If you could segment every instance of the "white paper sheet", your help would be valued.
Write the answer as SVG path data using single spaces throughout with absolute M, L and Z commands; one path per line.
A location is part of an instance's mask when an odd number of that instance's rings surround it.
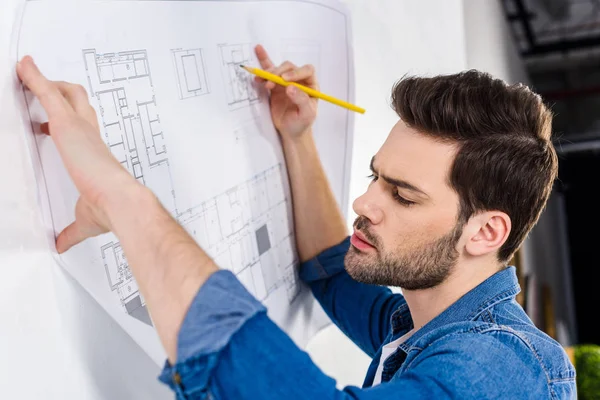
M 263 43 L 276 64 L 288 60 L 300 65 L 308 63 L 315 65 L 323 92 L 352 102 L 354 88 L 349 13 L 335 1 L 85 1 L 73 2 L 31 1 L 26 4 L 15 46 L 18 58 L 30 54 L 48 78 L 79 83 L 85 86 L 98 116 L 102 136 L 113 154 L 131 174 L 154 191 L 163 204 L 220 266 L 233 271 L 250 291 L 268 307 L 270 317 L 301 346 L 329 320 L 298 278 L 290 192 L 285 163 L 278 137 L 270 118 L 266 94 L 252 83 L 252 78 L 239 64 L 258 66 L 253 49 L 255 44 Z M 120 244 L 115 235 L 107 234 L 82 243 L 55 259 L 75 278 L 160 366 L 166 358 Z M 50 233 L 49 241 L 73 220 L 77 192 L 65 170 L 51 138 L 35 134 L 30 153 L 36 165 L 42 212 Z M 327 174 L 341 208 L 347 210 L 353 119 L 352 111 L 321 101 L 315 131 L 316 142 Z M 23 128 L 32 135 L 45 117 L 39 103 L 28 94 Z

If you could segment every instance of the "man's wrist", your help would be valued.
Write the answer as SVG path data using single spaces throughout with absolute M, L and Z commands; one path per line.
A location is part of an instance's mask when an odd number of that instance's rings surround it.
M 111 231 L 117 233 L 119 224 L 126 219 L 135 218 L 138 213 L 141 215 L 150 215 L 152 210 L 160 205 L 158 200 L 151 190 L 130 176 L 117 178 L 117 182 L 113 185 L 114 189 L 103 196 L 101 200 L 100 208 L 109 221 Z
M 293 137 L 286 136 L 282 136 L 282 146 L 285 153 L 302 153 L 306 150 L 311 150 L 315 148 L 313 133 L 312 127 L 306 130 L 305 132 L 300 135 L 297 135 Z

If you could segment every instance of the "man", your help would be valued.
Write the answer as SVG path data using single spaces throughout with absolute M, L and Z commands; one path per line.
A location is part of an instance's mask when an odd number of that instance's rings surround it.
M 100 138 L 96 116 L 82 87 L 46 79 L 27 56 L 16 67 L 21 80 L 39 99 L 50 120 L 41 129 L 51 135 L 81 196 L 76 207 L 76 220 L 56 238 L 59 253 L 90 237 L 112 229 L 121 241 L 169 358 L 160 379 L 171 387 L 179 399 L 309 399 L 576 398 L 575 371 L 561 345 L 536 328 L 514 299 L 519 290 L 514 266 L 506 266 L 542 212 L 557 174 L 557 158 L 550 139 L 552 117 L 539 97 L 523 86 L 510 86 L 474 70 L 451 76 L 402 79 L 392 90 L 392 104 L 400 118 L 371 162 L 372 180 L 366 193 L 352 204 L 358 216 L 350 237 L 324 174 L 310 129 L 317 113 L 317 101 L 292 86 L 285 88 L 262 82 L 270 93 L 271 116 L 281 138 L 292 188 L 297 246 L 302 263 L 301 275 L 333 321 L 373 359 L 362 388 L 348 387 L 338 391 L 335 381 L 323 374 L 267 316 L 264 307 L 248 293 L 231 272 L 220 269 L 163 208 L 153 194 L 129 175 L 112 156 Z M 261 45 L 255 51 L 263 69 L 317 89 L 315 74 L 311 65 L 298 68 L 287 61 L 276 68 Z M 402 294 L 393 294 L 387 286 L 402 287 Z

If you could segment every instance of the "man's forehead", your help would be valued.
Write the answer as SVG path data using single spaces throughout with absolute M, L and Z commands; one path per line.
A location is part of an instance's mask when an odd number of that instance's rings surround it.
M 389 176 L 417 183 L 424 191 L 433 190 L 432 186 L 447 182 L 448 173 L 456 153 L 456 146 L 448 143 L 444 143 L 408 127 L 403 122 L 395 125 L 384 143 L 373 159 L 375 169 Z

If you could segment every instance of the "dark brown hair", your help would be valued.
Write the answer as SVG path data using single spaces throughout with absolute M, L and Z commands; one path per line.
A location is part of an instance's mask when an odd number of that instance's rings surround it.
M 537 221 L 546 203 L 557 175 L 558 165 L 556 153 L 551 140 L 552 114 L 540 97 L 523 84 L 508 85 L 503 81 L 480 71 L 470 70 L 456 74 L 431 77 L 405 77 L 396 83 L 392 92 L 392 107 L 407 125 L 428 136 L 458 145 L 458 151 L 448 176 L 449 186 L 456 191 L 460 199 L 459 223 L 464 223 L 475 213 L 494 210 L 505 212 L 511 219 L 512 228 L 509 237 L 498 252 L 498 260 L 503 263 L 508 262 Z

